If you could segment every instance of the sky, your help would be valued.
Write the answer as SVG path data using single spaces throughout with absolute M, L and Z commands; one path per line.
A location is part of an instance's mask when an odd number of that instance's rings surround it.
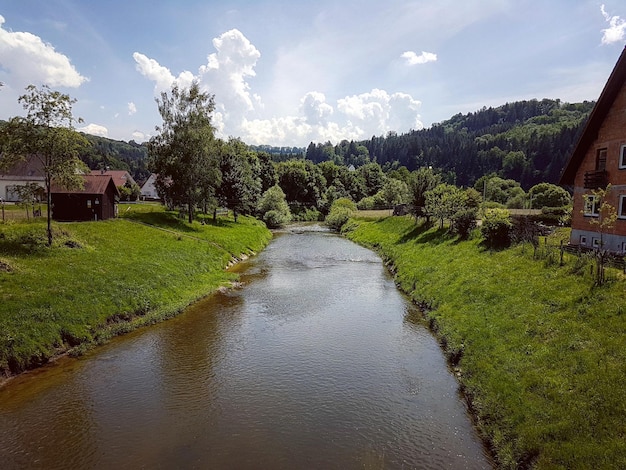
M 155 127 L 162 124 L 155 99 L 175 84 L 185 88 L 195 80 L 216 98 L 212 121 L 220 138 L 238 137 L 248 144 L 305 147 L 311 142 L 319 143 L 355 140 L 425 128 L 459 114 L 520 100 L 551 98 L 571 103 L 597 99 L 626 43 L 626 3 L 622 0 L 385 0 L 235 0 L 149 0 L 0 0 L 0 120 L 25 114 L 18 99 L 28 85 L 46 85 L 76 99 L 72 113 L 84 121 L 76 125 L 78 130 L 118 140 L 144 142 L 157 133 Z

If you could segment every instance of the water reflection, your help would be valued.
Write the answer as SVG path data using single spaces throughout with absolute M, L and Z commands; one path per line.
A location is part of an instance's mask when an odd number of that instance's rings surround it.
M 490 467 L 457 394 L 458 388 L 433 337 L 420 324 L 414 308 L 399 294 L 378 258 L 370 251 L 317 229 L 279 235 L 261 255 L 240 267 L 244 288 L 211 297 L 172 320 L 113 342 L 66 371 L 43 374 L 0 391 L 0 460 L 11 468 L 97 467 L 102 468 L 421 468 L 483 468 Z

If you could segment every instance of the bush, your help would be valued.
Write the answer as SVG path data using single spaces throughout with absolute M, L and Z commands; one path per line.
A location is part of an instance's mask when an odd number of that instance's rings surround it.
M 328 226 L 333 229 L 339 231 L 344 224 L 352 217 L 357 208 L 356 204 L 348 198 L 340 198 L 335 201 L 331 207 L 330 211 L 325 221 Z
M 383 192 L 379 192 L 373 196 L 369 196 L 364 198 L 360 200 L 357 204 L 358 209 L 363 210 L 371 210 L 380 207 L 386 207 L 388 206 L 383 196 Z
M 451 227 L 454 233 L 457 233 L 462 239 L 466 239 L 474 228 L 476 227 L 476 220 L 478 212 L 476 208 L 464 208 L 457 211 L 451 218 Z
M 275 210 L 270 210 L 263 215 L 263 220 L 268 228 L 276 228 L 280 227 L 289 221 L 289 217 L 283 212 Z
M 487 209 L 482 220 L 481 233 L 489 247 L 505 247 L 509 245 L 510 241 L 510 234 L 512 226 L 511 218 L 509 212 L 504 209 Z
M 344 224 L 352 217 L 353 211 L 345 207 L 338 207 L 331 210 L 325 221 L 328 226 L 334 230 L 339 231 Z
M 279 186 L 275 185 L 267 190 L 260 199 L 257 207 L 258 211 L 269 228 L 276 228 L 290 221 L 292 216 L 288 205 L 285 198 L 285 194 Z

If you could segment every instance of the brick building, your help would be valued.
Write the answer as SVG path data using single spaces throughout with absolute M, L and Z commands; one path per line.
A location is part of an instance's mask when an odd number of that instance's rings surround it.
M 581 136 L 561 176 L 560 184 L 573 190 L 573 202 L 572 225 L 570 244 L 588 248 L 603 248 L 616 253 L 626 253 L 626 48 L 624 48 L 596 104 L 591 113 Z M 611 229 L 601 231 L 591 221 L 599 221 L 599 199 L 592 194 L 593 190 L 606 188 L 611 185 L 605 201 L 617 209 L 618 219 Z

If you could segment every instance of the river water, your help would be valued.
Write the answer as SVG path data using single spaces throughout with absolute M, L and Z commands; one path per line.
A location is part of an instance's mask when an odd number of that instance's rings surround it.
M 237 267 L 244 287 L 204 299 L 173 320 L 123 336 L 80 359 L 67 359 L 15 379 L 0 391 L 0 468 L 129 468 L 330 469 L 373 468 L 468 469 L 491 468 L 437 342 L 420 321 L 419 312 L 398 292 L 377 254 L 314 226 L 278 235 L 261 255 Z

